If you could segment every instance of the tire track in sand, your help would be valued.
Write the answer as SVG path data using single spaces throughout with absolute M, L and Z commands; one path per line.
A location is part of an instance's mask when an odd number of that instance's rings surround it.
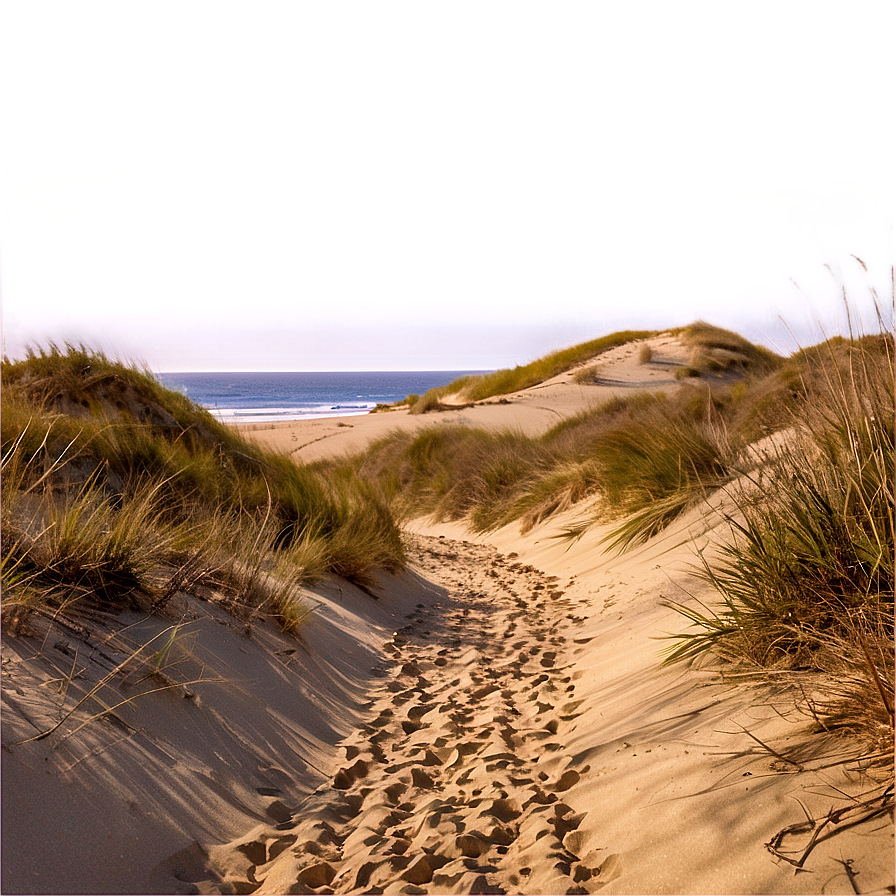
M 582 621 L 554 579 L 480 544 L 409 536 L 410 561 L 428 580 L 447 589 L 446 599 L 430 606 L 420 605 L 386 647 L 392 669 L 373 695 L 373 720 L 343 742 L 345 761 L 332 779 L 291 810 L 275 799 L 267 811 L 281 823 L 212 850 L 220 891 L 244 893 L 594 893 L 618 875 L 618 858 L 593 850 L 582 856 L 584 838 L 577 831 L 585 817 L 565 796 L 589 768 L 574 768 L 564 750 L 564 733 L 578 715 L 575 686 L 563 659 L 566 630 Z

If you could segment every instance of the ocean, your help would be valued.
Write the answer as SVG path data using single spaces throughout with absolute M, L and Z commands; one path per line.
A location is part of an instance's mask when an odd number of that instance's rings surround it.
M 366 414 L 378 404 L 394 403 L 413 393 L 421 395 L 429 389 L 449 383 L 461 376 L 485 371 L 395 371 L 391 372 L 217 372 L 161 373 L 156 376 L 167 387 L 182 393 L 224 422 L 252 423 Z

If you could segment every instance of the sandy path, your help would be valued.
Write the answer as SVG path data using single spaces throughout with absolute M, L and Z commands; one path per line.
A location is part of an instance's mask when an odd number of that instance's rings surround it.
M 251 836 L 214 849 L 211 859 L 220 858 L 219 873 L 238 892 L 247 892 L 263 881 L 257 892 L 416 893 L 589 892 L 613 877 L 614 858 L 603 854 L 578 855 L 574 832 L 585 816 L 564 797 L 586 769 L 574 768 L 564 748 L 564 730 L 577 715 L 578 704 L 563 649 L 582 620 L 555 580 L 486 546 L 425 537 L 410 537 L 412 564 L 447 592 L 444 601 L 417 609 L 388 645 L 389 668 L 382 685 L 372 694 L 372 721 L 343 743 L 345 760 L 332 779 L 285 816 L 277 838 Z M 244 862 L 243 875 L 228 873 L 224 865 L 237 854 L 258 860 Z

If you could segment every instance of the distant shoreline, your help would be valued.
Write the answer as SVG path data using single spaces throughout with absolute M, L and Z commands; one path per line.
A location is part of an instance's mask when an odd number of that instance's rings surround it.
M 262 412 L 253 413 L 251 409 L 242 410 L 238 409 L 233 413 L 224 413 L 214 409 L 206 408 L 214 417 L 226 425 L 241 428 L 305 421 L 346 417 L 356 417 L 365 416 L 373 411 L 374 406 L 353 409 L 334 407 L 327 411 L 315 412 L 311 411 L 307 412 L 266 413 Z
M 337 417 L 356 417 L 365 415 L 381 404 L 389 405 L 402 401 L 410 394 L 420 394 L 471 373 L 467 371 L 404 371 L 250 372 L 222 372 L 166 373 L 156 375 L 164 385 L 181 393 L 208 411 L 222 423 L 239 426 L 307 421 Z

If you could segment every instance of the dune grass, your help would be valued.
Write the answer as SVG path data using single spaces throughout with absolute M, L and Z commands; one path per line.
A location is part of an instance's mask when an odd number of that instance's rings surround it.
M 562 422 L 537 439 L 513 431 L 491 432 L 458 425 L 432 427 L 415 435 L 395 433 L 376 443 L 351 463 L 358 475 L 373 482 L 400 517 L 427 514 L 446 520 L 466 518 L 476 531 L 488 531 L 518 520 L 523 530 L 588 497 L 601 497 L 595 519 L 626 517 L 617 535 L 620 548 L 648 537 L 730 477 L 729 450 L 721 428 L 715 426 L 715 405 L 703 387 L 692 387 L 673 397 L 644 393 L 614 399 Z
M 799 396 L 792 383 L 800 374 L 782 374 L 783 359 L 729 331 L 701 322 L 674 331 L 692 350 L 686 373 L 705 378 L 668 399 L 642 393 L 610 402 L 563 423 L 539 439 L 528 439 L 513 433 L 490 434 L 449 427 L 412 438 L 399 436 L 374 446 L 357 468 L 362 476 L 373 478 L 401 514 L 428 513 L 446 519 L 468 517 L 475 530 L 486 531 L 519 519 L 524 529 L 588 497 L 600 497 L 599 508 L 593 519 L 623 518 L 613 536 L 612 545 L 623 549 L 650 537 L 735 474 L 737 455 L 747 436 L 775 429 L 785 397 L 793 402 Z M 462 404 L 532 386 L 615 346 L 657 335 L 651 331 L 624 331 L 553 354 L 532 364 L 479 377 L 468 377 L 427 393 L 412 405 L 413 414 L 441 408 L 445 395 Z M 653 354 L 645 344 L 639 360 L 648 364 Z M 775 379 L 762 390 L 757 384 Z M 719 380 L 717 373 L 733 374 Z
M 765 465 L 731 491 L 737 509 L 726 516 L 732 537 L 717 560 L 703 562 L 702 573 L 723 598 L 720 607 L 674 606 L 692 622 L 692 630 L 676 637 L 668 661 L 692 660 L 711 655 L 754 670 L 784 669 L 812 680 L 805 689 L 807 705 L 821 727 L 850 729 L 890 756 L 893 735 L 894 675 L 893 660 L 894 566 L 896 497 L 894 435 L 894 362 L 892 334 L 849 341 L 833 340 L 800 355 L 807 376 L 802 388 L 811 399 L 800 403 L 791 416 L 789 438 L 778 441 Z
M 547 450 L 537 442 L 515 432 L 492 433 L 469 427 L 444 425 L 427 429 L 415 436 L 407 433 L 395 433 L 375 443 L 353 462 L 357 474 L 372 484 L 400 517 L 432 513 L 442 519 L 458 519 L 483 512 L 501 506 L 505 499 L 546 464 Z
M 746 371 L 760 375 L 770 373 L 779 367 L 782 362 L 780 357 L 766 348 L 753 344 L 738 334 L 712 325 L 702 321 L 698 321 L 678 331 L 682 340 L 691 349 L 687 367 L 691 375 L 722 371 Z
M 389 510 L 369 485 L 349 471 L 330 479 L 279 455 L 256 448 L 181 395 L 164 388 L 149 373 L 81 347 L 49 347 L 18 361 L 4 360 L 0 436 L 3 484 L 2 511 L 4 619 L 22 622 L 30 612 L 58 613 L 83 602 L 118 607 L 161 608 L 180 589 L 203 587 L 216 590 L 233 613 L 272 616 L 284 629 L 296 630 L 304 614 L 298 594 L 301 585 L 330 572 L 370 589 L 378 569 L 398 570 L 404 562 L 400 535 Z
M 875 336 L 854 340 L 836 339 L 785 360 L 729 331 L 700 322 L 679 332 L 701 357 L 691 359 L 708 371 L 735 371 L 738 376 L 719 379 L 708 377 L 685 382 L 673 396 L 637 392 L 607 402 L 564 421 L 538 439 L 511 432 L 487 432 L 460 426 L 437 426 L 413 436 L 395 434 L 379 442 L 351 463 L 358 475 L 372 483 L 400 516 L 431 514 L 440 519 L 468 519 L 473 528 L 483 532 L 517 521 L 523 530 L 587 498 L 597 501 L 584 527 L 598 520 L 619 519 L 609 543 L 622 551 L 651 537 L 688 509 L 756 463 L 745 449 L 754 441 L 791 425 L 796 410 L 811 405 L 824 390 L 832 362 L 841 369 L 856 346 L 876 357 L 886 353 L 885 337 Z
M 625 517 L 612 534 L 610 547 L 626 549 L 655 535 L 687 509 L 730 480 L 734 470 L 734 458 L 721 427 L 714 426 L 710 401 L 707 414 L 694 413 L 682 402 L 666 401 L 620 426 L 613 427 L 597 439 L 594 448 L 598 472 L 598 488 L 603 498 L 602 516 Z
M 425 413 L 442 408 L 441 399 L 447 396 L 454 396 L 454 403 L 470 403 L 519 391 L 541 383 L 595 357 L 602 352 L 637 339 L 641 339 L 656 335 L 658 331 L 621 331 L 549 354 L 528 364 L 500 370 L 487 374 L 463 377 L 449 384 L 429 390 L 422 397 L 410 396 L 404 402 L 410 405 L 411 413 Z

